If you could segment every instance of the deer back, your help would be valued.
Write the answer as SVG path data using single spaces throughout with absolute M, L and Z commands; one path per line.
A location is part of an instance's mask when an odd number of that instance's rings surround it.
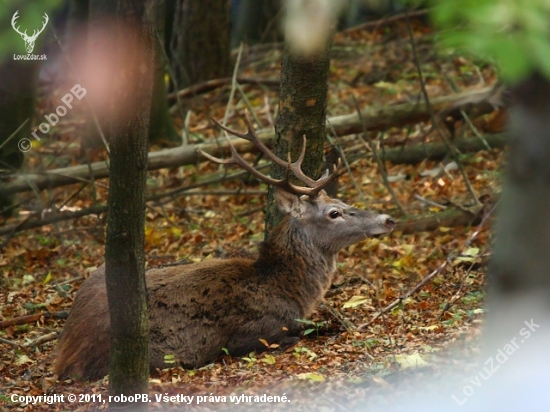
M 352 207 L 339 200 L 328 197 L 323 190 L 336 176 L 336 169 L 331 175 L 327 172 L 318 180 L 313 180 L 303 174 L 301 167 L 305 152 L 305 139 L 301 155 L 296 162 L 287 163 L 278 158 L 259 141 L 247 119 L 248 133 L 231 132 L 254 143 L 275 163 L 287 166 L 307 187 L 296 187 L 286 179 L 278 180 L 263 175 L 243 160 L 231 144 L 231 159 L 223 160 L 205 154 L 208 158 L 219 163 L 235 163 L 264 181 L 276 186 L 275 199 L 279 208 L 286 216 L 260 247 L 259 256 L 255 261 L 246 259 L 211 260 L 196 264 L 172 266 L 148 270 L 146 274 L 150 323 L 150 365 L 152 369 L 169 367 L 177 363 L 188 368 L 199 367 L 214 360 L 224 348 L 234 357 L 266 349 L 262 341 L 278 343 L 297 338 L 302 325 L 296 320 L 309 316 L 329 287 L 334 273 L 336 256 L 339 250 L 371 236 L 390 232 L 395 224 L 390 217 Z M 58 356 L 55 369 L 59 376 L 69 375 L 81 379 L 97 379 L 108 373 L 110 337 L 110 325 L 105 280 L 105 271 L 102 266 L 86 280 L 78 293 L 58 346 Z

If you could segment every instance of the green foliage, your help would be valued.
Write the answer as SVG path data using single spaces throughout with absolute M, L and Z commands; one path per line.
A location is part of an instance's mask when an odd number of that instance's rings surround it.
M 482 291 L 473 291 L 475 292 L 470 292 L 465 295 L 461 300 L 464 304 L 470 305 L 474 304 L 478 304 L 482 302 L 484 298 L 484 292 Z
M 46 303 L 41 303 L 35 304 L 30 302 L 26 302 L 23 306 L 24 308 L 28 310 L 33 311 L 36 309 L 42 309 L 47 307 L 49 305 Z
M 550 3 L 546 0 L 513 1 L 507 0 L 432 0 L 435 6 L 432 13 L 432 18 L 437 25 L 447 30 L 442 37 L 443 43 L 450 47 L 455 47 L 486 58 L 492 56 L 496 61 L 505 79 L 511 82 L 517 82 L 534 71 L 538 71 L 550 77 L 550 9 Z
M 164 362 L 167 364 L 174 364 L 176 363 L 175 356 L 172 354 L 168 354 L 164 355 Z
M 298 322 L 313 326 L 312 328 L 307 328 L 309 329 L 304 330 L 303 334 L 306 336 L 311 333 L 315 331 L 317 335 L 317 339 L 319 336 L 319 329 L 326 325 L 327 323 L 326 321 L 316 322 L 310 321 L 312 320 L 302 319 L 294 319 Z
M 247 367 L 249 368 L 253 366 L 257 361 L 256 354 L 254 350 L 252 353 L 251 351 L 247 357 L 242 357 L 242 360 L 248 362 Z
M 362 340 L 356 340 L 352 342 L 353 346 L 359 347 L 370 348 L 376 347 L 381 345 L 382 344 L 378 339 L 374 338 L 368 338 L 370 339 Z

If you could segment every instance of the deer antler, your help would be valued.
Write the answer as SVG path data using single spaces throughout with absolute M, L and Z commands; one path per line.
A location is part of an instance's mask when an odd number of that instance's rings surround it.
M 44 19 L 43 25 L 41 29 L 39 30 L 33 30 L 33 32 L 32 36 L 29 36 L 30 39 L 35 40 L 38 36 L 45 28 L 49 20 L 49 18 L 46 13 L 45 13 L 43 17 Z
M 26 31 L 23 33 L 19 30 L 19 27 L 16 27 L 16 20 L 17 20 L 19 16 L 18 15 L 19 11 L 17 10 L 13 16 L 11 22 L 11 24 L 13 28 L 16 32 L 22 36 L 27 36 Z
M 225 135 L 228 140 L 231 153 L 231 157 L 227 159 L 222 159 L 212 156 L 200 149 L 197 150 L 205 157 L 210 160 L 219 164 L 234 164 L 238 165 L 262 181 L 275 186 L 280 187 L 289 192 L 296 194 L 314 197 L 331 182 L 336 178 L 340 160 L 337 165 L 333 165 L 333 172 L 330 174 L 328 168 L 325 172 L 318 180 L 311 179 L 302 171 L 301 166 L 305 156 L 306 146 L 306 138 L 304 135 L 302 148 L 299 158 L 294 162 L 284 161 L 277 156 L 270 150 L 265 145 L 258 137 L 254 131 L 249 115 L 246 112 L 245 121 L 247 128 L 247 133 L 241 133 L 226 127 L 214 119 L 212 119 L 217 125 L 225 131 Z M 227 133 L 233 134 L 250 142 L 269 158 L 273 162 L 278 165 L 285 168 L 287 172 L 284 179 L 275 179 L 263 174 L 250 165 L 238 154 Z M 298 179 L 308 187 L 296 186 L 289 181 L 289 170 Z
M 36 40 L 36 39 L 40 33 L 44 30 L 46 26 L 49 21 L 49 17 L 45 12 L 43 17 L 44 19 L 43 25 L 41 29 L 39 30 L 33 30 L 33 34 L 31 36 L 27 35 L 27 31 L 26 29 L 23 33 L 19 30 L 19 26 L 16 27 L 16 21 L 19 17 L 18 13 L 19 13 L 18 9 L 13 16 L 11 22 L 13 29 L 25 39 L 31 41 Z

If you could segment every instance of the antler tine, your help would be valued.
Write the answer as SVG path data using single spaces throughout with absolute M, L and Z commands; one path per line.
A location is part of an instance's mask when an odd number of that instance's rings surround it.
M 249 114 L 247 111 L 245 117 L 245 121 L 247 128 L 247 133 L 242 133 L 238 132 L 226 127 L 213 118 L 212 119 L 217 125 L 225 131 L 230 133 L 236 136 L 244 139 L 248 141 L 258 148 L 264 154 L 273 162 L 284 168 L 288 168 L 288 163 L 284 161 L 274 154 L 258 137 L 254 131 Z
M 221 164 L 234 164 L 239 166 L 250 173 L 257 178 L 265 183 L 270 184 L 277 186 L 284 185 L 285 179 L 280 180 L 272 178 L 268 176 L 263 174 L 247 163 L 237 152 L 235 148 L 232 143 L 226 131 L 225 135 L 228 141 L 229 146 L 231 154 L 230 158 L 226 159 L 221 159 L 213 156 L 205 152 L 201 149 L 196 149 L 199 153 L 208 159 L 216 163 Z M 216 121 L 218 125 L 219 123 Z
M 18 25 L 16 28 L 16 22 L 19 17 L 18 13 L 19 13 L 18 9 L 13 16 L 11 22 L 12 26 L 17 33 L 23 36 L 24 35 L 26 35 L 26 29 L 24 33 L 23 34 L 20 30 Z
M 340 160 L 337 165 L 333 165 L 333 172 L 329 174 L 329 169 L 317 180 L 312 179 L 303 173 L 301 166 L 305 157 L 306 147 L 306 138 L 304 135 L 302 149 L 299 158 L 294 162 L 282 160 L 263 144 L 254 131 L 251 120 L 246 112 L 245 121 L 247 128 L 247 132 L 243 133 L 235 131 L 223 125 L 215 119 L 211 119 L 224 131 L 229 144 L 231 155 L 229 159 L 221 159 L 213 156 L 198 148 L 198 152 L 208 159 L 219 164 L 234 164 L 239 166 L 250 173 L 257 178 L 265 183 L 280 187 L 285 190 L 298 195 L 306 195 L 313 198 L 317 196 L 321 190 L 336 178 Z M 246 140 L 253 144 L 273 162 L 286 169 L 286 175 L 284 179 L 275 179 L 263 174 L 250 165 L 238 154 L 227 133 L 230 133 Z M 309 187 L 297 186 L 289 182 L 289 174 L 290 170 L 302 183 Z
M 306 138 L 304 134 L 302 149 L 299 158 L 294 162 L 290 164 L 290 169 L 295 176 L 303 183 L 310 187 L 310 196 L 314 197 L 337 177 L 337 171 L 340 165 L 341 160 L 339 159 L 337 164 L 333 166 L 333 170 L 330 174 L 328 168 L 323 175 L 317 180 L 311 178 L 302 171 L 301 166 L 305 157 L 306 147 Z M 293 185 L 289 183 L 292 187 L 297 187 Z

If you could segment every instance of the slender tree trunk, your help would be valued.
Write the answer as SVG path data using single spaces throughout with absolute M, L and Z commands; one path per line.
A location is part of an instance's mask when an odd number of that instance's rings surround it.
M 35 5 L 32 13 L 39 18 L 35 19 L 30 19 L 29 7 L 20 6 L 18 11 L 18 8 L 4 10 L 0 22 L 5 34 L 4 43 L 15 46 L 9 49 L 0 62 L 0 180 L 3 173 L 14 173 L 23 165 L 25 151 L 31 150 L 31 143 L 37 140 L 31 135 L 34 112 L 35 97 L 40 61 L 34 60 L 14 60 L 13 54 L 26 55 L 25 44 L 20 34 L 16 33 L 10 26 L 10 22 L 15 12 L 19 11 L 17 23 L 22 31 L 26 30 L 32 32 L 32 28 L 41 28 L 43 13 L 37 13 Z M 9 216 L 13 211 L 12 207 L 13 201 L 12 196 L 1 196 L 0 201 L 0 215 Z M 41 46 L 46 36 L 47 29 L 38 36 L 32 54 L 41 54 Z
M 165 79 L 166 69 L 169 63 L 165 60 L 164 50 L 165 24 L 166 4 L 164 0 L 157 0 L 156 21 L 156 39 L 155 43 L 156 51 L 156 58 L 154 84 L 151 108 L 151 115 L 149 133 L 149 141 L 155 144 L 171 146 L 175 146 L 181 144 L 181 139 L 173 127 L 172 120 L 169 114 Z
M 184 88 L 202 81 L 218 78 L 226 77 L 231 73 L 230 49 L 229 0 L 178 0 L 172 38 L 172 65 L 176 83 L 178 88 Z
M 282 4 L 280 0 L 233 0 L 231 3 L 231 20 L 232 29 L 231 44 L 232 48 L 237 48 L 242 41 L 248 44 L 267 43 L 282 41 L 282 34 L 280 30 Z
M 154 28 L 155 1 L 117 0 L 118 35 L 114 42 L 117 52 L 123 57 L 124 67 L 119 67 L 114 79 L 112 107 L 115 117 L 111 124 L 111 143 L 110 186 L 108 204 L 108 222 L 106 244 L 106 278 L 111 328 L 111 343 L 109 393 L 114 396 L 148 393 L 149 364 L 149 334 L 144 263 L 145 185 L 146 181 L 149 121 L 154 72 L 155 35 Z M 147 410 L 147 403 L 132 403 L 132 410 Z M 130 406 L 120 401 L 114 403 L 117 407 Z
M 69 0 L 69 9 L 65 31 L 65 40 L 66 50 L 68 53 L 70 58 L 74 60 L 82 44 L 85 44 L 89 14 L 90 3 L 89 0 Z M 66 71 L 70 74 L 70 69 Z
M 328 83 L 330 60 L 329 54 L 332 42 L 332 36 L 328 38 L 324 50 L 311 56 L 305 57 L 297 56 L 286 47 L 283 54 L 278 118 L 275 125 L 275 135 L 274 152 L 284 160 L 289 152 L 293 161 L 297 159 L 302 149 L 304 134 L 307 139 L 306 155 L 302 168 L 305 174 L 315 179 L 319 178 L 322 173 L 324 147 Z M 272 187 L 269 191 L 266 224 L 266 239 L 269 231 L 279 223 L 282 218 L 274 200 Z M 284 168 L 273 164 L 271 173 L 274 178 L 282 178 L 285 174 Z

